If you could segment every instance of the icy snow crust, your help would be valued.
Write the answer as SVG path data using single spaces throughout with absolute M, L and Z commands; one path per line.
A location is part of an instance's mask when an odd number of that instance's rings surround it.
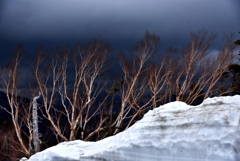
M 127 130 L 116 135 L 97 142 L 84 142 L 79 140 L 61 143 L 56 146 L 47 149 L 32 156 L 29 160 L 32 161 L 40 161 L 44 160 L 53 161 L 74 160 L 87 161 L 172 161 L 240 161 L 240 130 L 239 126 L 240 116 L 240 96 L 234 96 L 232 97 L 218 97 L 206 99 L 200 106 L 189 106 L 182 102 L 174 102 L 166 104 L 148 112 L 141 120 L 137 122 Z

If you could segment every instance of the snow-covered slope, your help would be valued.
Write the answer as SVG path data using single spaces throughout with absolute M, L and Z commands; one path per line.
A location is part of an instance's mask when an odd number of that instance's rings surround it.
M 149 112 L 139 121 L 127 130 L 116 135 L 97 142 L 85 142 L 78 140 L 70 142 L 64 142 L 31 156 L 30 161 L 45 160 L 53 161 L 68 160 L 95 161 L 99 160 L 114 161 L 240 161 L 240 128 L 239 124 L 240 120 L 240 96 L 235 96 L 233 97 L 217 97 L 205 100 L 200 106 L 189 106 L 182 102 L 175 102 L 166 104 Z

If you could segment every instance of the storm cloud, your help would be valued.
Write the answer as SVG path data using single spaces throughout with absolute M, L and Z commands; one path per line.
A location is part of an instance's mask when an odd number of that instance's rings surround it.
M 240 29 L 240 5 L 239 0 L 177 0 L 147 0 L 123 0 L 119 1 L 105 0 L 73 0 L 69 1 L 61 0 L 36 0 L 32 1 L 26 0 L 9 0 L 1 2 L 0 21 L 0 42 L 2 46 L 0 50 L 5 51 L 9 51 L 13 44 L 17 42 L 22 42 L 28 46 L 32 46 L 32 44 L 66 44 L 85 41 L 99 36 L 108 41 L 116 48 L 119 48 L 127 45 L 131 46 L 138 40 L 142 38 L 143 34 L 147 30 L 156 34 L 161 37 L 161 41 L 164 45 L 183 45 L 189 38 L 189 33 L 198 31 L 203 28 L 209 32 L 213 31 L 219 33 L 238 33 Z

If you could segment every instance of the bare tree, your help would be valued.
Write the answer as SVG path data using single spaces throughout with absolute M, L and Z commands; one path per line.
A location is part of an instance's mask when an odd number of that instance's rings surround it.
M 74 56 L 74 83 L 73 81 L 74 86 L 72 88 L 68 83 L 68 75 L 67 71 L 68 67 L 68 54 L 64 57 L 65 59 L 62 64 L 62 74 L 61 85 L 58 91 L 61 96 L 62 105 L 64 106 L 66 116 L 71 129 L 70 136 L 69 140 L 74 140 L 77 132 L 80 127 L 81 131 L 81 135 L 80 138 L 83 139 L 85 138 L 84 134 L 85 134 L 87 123 L 95 116 L 99 113 L 107 97 L 104 98 L 97 106 L 93 106 L 100 93 L 102 92 L 106 82 L 101 83 L 99 77 L 104 69 L 104 64 L 110 49 L 108 44 L 104 44 L 101 40 L 96 40 L 89 44 L 85 44 L 83 47 L 77 46 L 76 54 Z M 93 131 L 92 134 L 97 132 L 101 126 Z M 100 125 L 106 120 L 101 120 L 99 124 Z
M 178 63 L 178 68 L 175 68 L 175 75 L 174 79 L 175 81 L 175 85 L 171 87 L 175 88 L 176 98 L 179 101 L 183 101 L 191 105 L 195 100 L 201 96 L 205 99 L 206 98 L 215 94 L 219 94 L 220 95 L 230 91 L 229 89 L 223 93 L 219 93 L 222 87 L 219 85 L 219 81 L 226 70 L 228 66 L 233 60 L 234 50 L 235 48 L 232 42 L 233 38 L 233 35 L 226 35 L 224 40 L 225 46 L 216 54 L 212 54 L 209 49 L 213 41 L 217 35 L 212 33 L 208 38 L 207 32 L 203 30 L 196 34 L 194 33 L 191 34 L 191 41 L 189 45 L 181 52 Z
M 47 55 L 44 52 L 43 47 L 41 47 L 39 51 L 36 54 L 36 61 L 34 65 L 32 65 L 34 75 L 36 79 L 36 81 L 38 85 L 39 90 L 43 99 L 44 112 L 43 115 L 47 120 L 49 120 L 54 129 L 59 137 L 65 141 L 69 141 L 68 140 L 64 135 L 61 130 L 61 128 L 57 118 L 52 114 L 57 111 L 54 106 L 55 101 L 56 97 L 56 91 L 58 87 L 58 83 L 60 79 L 61 73 L 61 69 L 60 58 L 57 54 L 55 58 L 53 54 L 51 59 L 47 59 Z
M 20 64 L 23 58 L 23 49 L 19 46 L 18 46 L 15 53 L 12 55 L 10 63 L 6 65 L 6 67 L 1 69 L 1 77 L 2 89 L 6 95 L 8 103 L 10 108 L 1 106 L 1 108 L 7 112 L 11 117 L 11 121 L 12 121 L 17 138 L 17 141 L 20 148 L 15 147 L 18 149 L 25 154 L 25 155 L 30 156 L 32 149 L 31 142 L 32 144 L 32 131 L 31 112 L 31 108 L 32 104 L 31 103 L 27 103 L 24 100 L 23 94 L 24 94 L 22 90 L 20 90 L 21 80 L 22 71 L 20 67 Z M 27 133 L 23 130 L 23 127 L 27 127 L 28 131 L 28 133 Z M 24 137 L 28 139 L 28 142 L 24 141 Z
M 123 58 L 121 62 L 120 63 L 123 73 L 123 77 L 124 83 L 121 89 L 121 105 L 119 113 L 117 118 L 114 124 L 116 128 L 114 134 L 116 134 L 121 126 L 124 120 L 128 119 L 130 111 L 133 110 L 135 111 L 133 115 L 134 116 L 130 116 L 130 120 L 127 125 L 126 129 L 130 126 L 133 120 L 141 113 L 143 113 L 144 109 L 148 107 L 150 101 L 148 101 L 143 105 L 139 105 L 139 100 L 141 99 L 147 88 L 146 78 L 142 77 L 141 77 L 145 72 L 145 75 L 147 70 L 146 67 L 146 62 L 148 61 L 155 51 L 159 41 L 159 37 L 153 34 L 151 34 L 147 31 L 145 35 L 143 40 L 139 41 L 135 47 L 133 48 L 134 50 L 132 57 L 132 59 L 128 60 L 128 58 Z
M 213 56 L 207 59 L 210 59 L 207 62 L 208 66 L 208 67 L 205 68 L 205 73 L 208 73 L 208 79 L 205 80 L 207 80 L 206 83 L 208 87 L 206 91 L 204 99 L 212 95 L 217 95 L 215 94 L 222 95 L 228 93 L 234 90 L 235 89 L 232 89 L 230 85 L 225 91 L 221 91 L 222 85 L 219 85 L 219 82 L 226 70 L 228 69 L 229 65 L 233 63 L 234 59 L 235 55 L 234 57 L 236 47 L 237 46 L 233 44 L 234 35 L 232 34 L 228 35 L 224 35 L 223 41 L 224 45 L 223 45 L 222 49 L 220 49 L 217 56 Z M 208 63 L 208 62 L 212 62 L 210 63 Z
M 168 91 L 167 84 L 168 79 L 170 79 L 170 78 L 173 73 L 173 72 L 166 68 L 167 66 L 166 62 L 163 60 L 160 65 L 155 65 L 151 67 L 148 71 L 148 82 L 150 91 L 152 95 L 152 104 L 153 108 L 156 108 L 158 103 L 162 103 L 166 101 L 169 96 L 170 91 Z
M 223 77 L 227 70 L 228 66 L 232 63 L 234 56 L 235 47 L 236 47 L 233 43 L 233 38 L 234 38 L 232 34 L 224 36 L 224 46 L 220 49 L 218 53 L 211 53 L 209 49 L 213 41 L 216 37 L 216 34 L 212 34 L 208 35 L 206 31 L 203 30 L 196 34 L 194 33 L 191 34 L 191 41 L 189 45 L 179 54 L 171 48 L 168 49 L 166 53 L 161 56 L 161 60 L 159 64 L 156 64 L 150 68 L 148 78 L 149 88 L 152 95 L 153 107 L 156 107 L 157 102 L 164 103 L 170 101 L 172 96 L 176 94 L 176 100 L 185 102 L 189 104 L 193 104 L 195 100 L 201 99 L 200 101 L 214 95 L 223 95 L 229 93 L 232 89 L 224 83 L 221 83 Z
M 57 50 L 55 55 L 49 64 L 48 72 L 44 72 L 44 70 L 40 69 L 40 65 L 44 67 L 44 58 L 42 52 L 38 53 L 37 63 L 34 71 L 37 82 L 43 98 L 43 103 L 45 108 L 44 113 L 46 113 L 45 117 L 50 121 L 57 136 L 66 141 L 70 140 L 74 140 L 79 130 L 81 131 L 81 139 L 85 139 L 84 135 L 89 121 L 100 112 L 106 98 L 97 106 L 93 106 L 104 87 L 105 82 L 101 83 L 99 76 L 103 70 L 105 61 L 110 49 L 108 44 L 98 40 L 96 40 L 91 43 L 86 44 L 83 46 L 77 46 L 76 53 L 71 55 L 71 50 L 67 49 L 63 52 Z M 63 111 L 54 107 L 54 100 L 58 99 L 58 95 L 62 106 L 63 106 Z M 63 125 L 61 121 L 61 115 L 66 118 L 66 124 Z M 74 74 L 70 72 L 71 66 L 74 70 Z M 98 124 L 100 125 L 105 121 L 103 120 Z M 96 129 L 93 131 L 97 131 L 100 129 Z M 70 59 L 73 55 L 73 60 Z M 69 132 L 69 138 L 67 130 Z

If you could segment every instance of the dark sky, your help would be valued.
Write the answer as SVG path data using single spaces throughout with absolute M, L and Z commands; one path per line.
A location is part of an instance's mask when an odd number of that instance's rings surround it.
M 9 56 L 18 43 L 22 43 L 29 55 L 41 44 L 51 48 L 57 45 L 73 45 L 77 42 L 84 42 L 100 35 L 105 40 L 109 41 L 112 45 L 115 51 L 121 50 L 127 50 L 139 40 L 142 38 L 146 30 L 148 30 L 160 36 L 162 47 L 166 47 L 172 45 L 175 47 L 180 47 L 188 41 L 190 32 L 196 32 L 203 28 L 211 33 L 213 31 L 219 34 L 220 39 L 223 33 L 235 33 L 237 38 L 239 38 L 238 32 L 240 31 L 240 0 L 114 0 L 55 0 L 0 0 L 0 65 L 9 60 Z M 217 43 L 216 46 L 221 45 Z

